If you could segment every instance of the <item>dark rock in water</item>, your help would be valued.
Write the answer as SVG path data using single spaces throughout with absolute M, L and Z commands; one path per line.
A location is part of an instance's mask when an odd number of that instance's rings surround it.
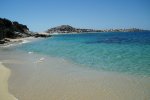
M 7 43 L 3 40 L 0 40 L 0 44 L 2 44 Z
M 2 44 L 10 42 L 10 40 L 6 39 L 2 39 L 4 40 L 0 40 L 0 44 Z
M 40 34 L 35 34 L 34 36 L 35 38 L 42 37 L 44 38 L 51 37 L 50 35 Z

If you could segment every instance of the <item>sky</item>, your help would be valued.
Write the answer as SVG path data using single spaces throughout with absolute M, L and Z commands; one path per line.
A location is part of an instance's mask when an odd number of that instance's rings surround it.
M 150 30 L 150 0 L 0 0 L 0 17 L 9 19 L 13 21 L 17 21 L 20 23 L 27 25 L 31 31 L 35 31 L 40 32 L 45 31 L 50 28 L 61 25 L 72 25 L 73 27 L 80 28 L 87 28 L 100 29 L 121 28 L 135 28 L 146 29 Z

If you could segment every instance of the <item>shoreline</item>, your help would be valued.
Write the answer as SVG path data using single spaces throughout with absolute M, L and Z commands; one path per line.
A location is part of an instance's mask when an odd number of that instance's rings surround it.
M 33 53 L 29 54 L 26 52 L 22 53 L 16 52 L 16 54 L 14 53 L 5 58 L 12 57 L 6 61 L 4 61 L 4 65 L 6 65 L 12 72 L 11 78 L 9 80 L 9 86 L 10 92 L 14 94 L 19 100 L 41 100 L 45 99 L 60 100 L 58 99 L 75 100 L 82 99 L 89 100 L 93 100 L 91 99 L 97 100 L 101 99 L 106 100 L 104 99 L 113 100 L 134 100 L 132 99 L 141 100 L 148 100 L 150 91 L 149 78 L 141 78 L 139 77 L 137 78 L 133 76 L 116 73 L 106 72 L 101 72 L 81 67 L 78 65 L 72 63 L 67 60 L 59 58 L 49 57 L 45 55 L 41 55 Z M 11 56 L 14 55 L 13 57 Z
M 9 49 L 11 50 L 6 51 L 4 50 L 0 51 L 1 58 L 0 59 L 1 62 L 10 69 L 11 73 L 8 83 L 10 93 L 14 94 L 19 100 L 45 100 L 49 99 L 56 100 L 63 100 L 61 99 L 70 100 L 101 100 L 99 99 L 106 100 L 135 100 L 133 99 L 140 100 L 149 100 L 150 96 L 150 78 L 144 77 L 135 77 L 131 75 L 129 75 L 117 73 L 92 70 L 87 68 L 81 67 L 81 66 L 67 60 L 60 58 L 50 57 L 45 55 L 39 54 L 32 52 L 16 51 L 10 48 Z
M 2 64 L 2 62 L 0 62 L 0 100 L 19 100 L 17 99 L 13 96 L 13 95 L 9 93 L 8 86 L 8 80 L 10 76 L 11 72 L 11 71 Z
M 40 38 L 30 37 L 27 37 L 25 38 L 12 39 L 8 39 L 10 42 L 2 44 L 0 44 L 0 47 L 5 47 L 3 48 L 7 47 L 19 45 L 31 42 L 41 39 L 42 39 L 44 38 Z M 6 37 L 6 39 L 7 39 L 7 38 Z

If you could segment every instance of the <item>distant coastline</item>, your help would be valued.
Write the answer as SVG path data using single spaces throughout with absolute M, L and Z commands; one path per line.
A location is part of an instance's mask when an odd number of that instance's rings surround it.
M 145 30 L 136 28 L 124 29 L 108 29 L 102 30 L 98 29 L 100 30 L 91 29 L 87 29 L 75 28 L 69 25 L 63 25 L 55 27 L 54 27 L 47 30 L 46 33 L 52 34 L 55 33 L 53 34 L 58 33 L 58 34 L 63 33 L 80 33 L 95 32 L 139 32 L 148 31 L 150 30 Z

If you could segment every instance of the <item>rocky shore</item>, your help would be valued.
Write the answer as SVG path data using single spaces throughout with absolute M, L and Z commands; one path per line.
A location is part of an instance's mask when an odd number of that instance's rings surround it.
M 15 21 L 11 21 L 5 18 L 0 18 L 0 44 L 4 44 L 6 43 L 13 42 L 10 40 L 14 39 L 18 39 L 30 37 L 34 37 L 36 38 L 41 37 L 43 38 L 50 37 L 50 35 L 37 33 L 35 32 L 31 32 L 27 26 L 19 23 Z

